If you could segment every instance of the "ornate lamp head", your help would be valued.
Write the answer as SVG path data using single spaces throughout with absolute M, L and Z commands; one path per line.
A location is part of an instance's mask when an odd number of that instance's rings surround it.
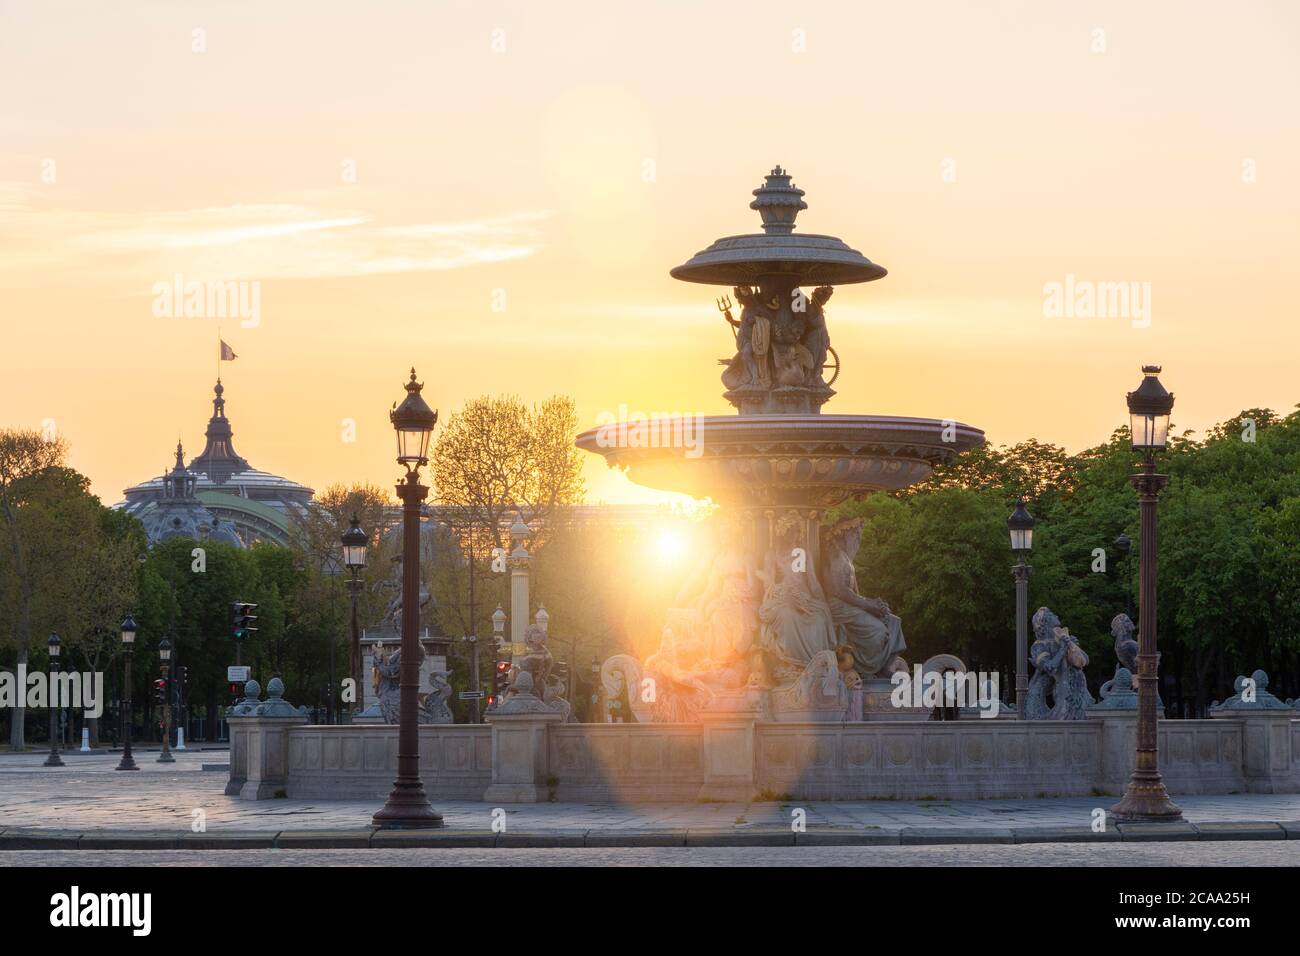
M 1027 554 L 1032 548 L 1032 539 L 1035 522 L 1032 516 L 1026 508 L 1023 498 L 1019 498 L 1015 509 L 1008 519 L 1007 524 L 1010 535 L 1012 551 L 1018 554 Z
M 355 513 L 350 520 L 350 527 L 340 536 L 343 549 L 344 564 L 349 568 L 364 568 L 366 564 L 368 537 L 360 527 L 358 518 Z
M 1165 389 L 1157 377 L 1162 368 L 1153 364 L 1142 367 L 1144 378 L 1136 390 L 1127 394 L 1127 403 L 1131 421 L 1131 441 L 1133 449 L 1149 454 L 1164 449 L 1167 444 L 1169 420 L 1175 397 Z
M 437 421 L 437 412 L 430 408 L 421 395 L 422 383 L 417 382 L 415 368 L 411 368 L 410 379 L 405 386 L 407 395 L 400 405 L 395 404 L 389 415 L 397 435 L 398 454 L 397 460 L 412 471 L 427 463 L 427 454 L 430 438 Z

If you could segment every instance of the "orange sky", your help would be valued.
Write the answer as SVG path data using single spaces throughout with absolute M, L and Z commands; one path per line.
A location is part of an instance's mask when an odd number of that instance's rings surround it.
M 1178 426 L 1201 429 L 1248 406 L 1289 410 L 1300 398 L 1296 293 L 1300 290 L 1300 6 L 1293 3 L 473 3 L 22 3 L 0 0 L 0 277 L 7 372 L 0 380 L 0 425 L 37 427 L 52 418 L 103 499 L 165 468 L 178 434 L 195 454 L 209 410 L 218 319 L 154 315 L 156 282 L 242 280 L 260 287 L 260 323 L 219 322 L 240 359 L 222 368 L 237 448 L 257 466 L 318 487 L 359 479 L 387 485 L 398 477 L 386 414 L 413 362 L 444 415 L 478 393 L 571 394 L 585 423 L 612 409 L 729 413 L 717 376 L 732 339 L 712 304 L 720 290 L 672 281 L 667 271 L 719 236 L 756 230 L 749 193 L 778 161 L 807 192 L 800 230 L 837 235 L 891 271 L 881 282 L 840 288 L 826 311 L 845 369 L 827 411 L 950 417 L 981 426 L 997 444 L 1035 437 L 1076 449 L 1101 441 L 1124 420 L 1123 400 L 1144 361 L 1163 362 Z M 1075 281 L 1151 283 L 1151 320 L 1045 316 L 1044 284 Z M 593 459 L 586 475 L 592 500 L 653 500 Z M 357 421 L 356 442 L 344 442 L 344 418 Z

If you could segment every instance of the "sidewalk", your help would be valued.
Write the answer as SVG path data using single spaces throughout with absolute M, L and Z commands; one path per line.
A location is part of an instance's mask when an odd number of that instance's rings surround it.
M 1094 809 L 1109 810 L 1117 796 L 1026 800 L 627 804 L 550 803 L 495 806 L 472 801 L 433 801 L 446 826 L 436 831 L 372 831 L 369 820 L 380 804 L 376 801 L 239 800 L 222 794 L 228 773 L 203 767 L 221 767 L 221 755 L 211 752 L 179 752 L 175 764 L 157 764 L 157 750 L 135 753 L 140 772 L 115 772 L 119 754 L 66 754 L 64 768 L 43 768 L 44 754 L 12 755 L 0 761 L 0 849 L 119 849 L 451 846 L 476 847 L 747 846 L 852 846 L 1179 840 L 1300 840 L 1300 795 L 1173 796 L 1184 812 L 1185 824 L 1118 825 L 1108 818 L 1104 832 L 1093 831 Z

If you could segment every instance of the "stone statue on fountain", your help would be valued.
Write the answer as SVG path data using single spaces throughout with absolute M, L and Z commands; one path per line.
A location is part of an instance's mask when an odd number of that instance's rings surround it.
M 747 287 L 736 287 L 733 292 L 742 309 L 740 321 L 735 320 L 731 313 L 731 303 L 723 299 L 718 305 L 735 333 L 737 350 L 721 377 L 728 390 L 751 384 L 770 388 L 771 380 L 769 357 L 771 334 L 771 318 L 761 306 L 757 291 Z
M 716 694 L 733 692 L 759 681 L 763 669 L 759 630 L 760 579 L 745 547 L 742 525 L 729 516 L 719 516 L 713 524 L 715 539 L 708 557 L 691 572 L 668 613 L 658 649 L 645 660 L 645 673 L 655 689 L 650 708 L 653 719 L 658 722 L 693 721 Z
M 454 724 L 454 716 L 449 704 L 454 692 L 449 680 L 452 671 L 434 671 L 430 676 L 430 690 L 421 702 L 418 712 L 418 722 L 422 724 Z
M 694 624 L 683 620 L 687 612 L 682 609 L 669 609 L 669 621 L 662 630 L 658 649 L 645 660 L 645 672 L 650 682 L 650 717 L 655 722 L 693 722 L 714 695 L 703 675 L 709 671 L 702 642 L 694 636 Z
M 906 648 L 900 618 L 892 613 L 887 603 L 881 598 L 864 597 L 859 593 L 854 560 L 861 544 L 862 518 L 840 521 L 826 532 L 823 554 L 823 584 L 836 630 L 837 644 L 851 648 L 857 672 L 865 678 L 886 677 L 905 665 L 900 655 Z
M 768 550 L 760 576 L 764 584 L 764 598 L 759 608 L 760 644 L 768 684 L 783 684 L 795 680 L 819 652 L 833 651 L 836 646 L 836 631 L 829 606 L 809 558 L 807 545 L 802 536 L 802 523 L 796 513 L 786 513 L 776 523 L 773 546 Z
M 652 679 L 655 692 L 650 714 L 655 722 L 691 722 L 714 700 L 752 691 L 772 691 L 772 706 L 778 710 L 833 709 L 837 718 L 844 710 L 850 689 L 840 681 L 837 648 L 852 654 L 853 667 L 868 678 L 905 666 L 898 654 L 905 649 L 900 620 L 881 600 L 859 596 L 852 563 L 861 535 L 861 521 L 845 522 L 831 534 L 823 577 L 819 577 L 804 536 L 806 525 L 794 509 L 777 519 L 762 568 L 752 568 L 740 523 L 725 516 L 716 520 L 716 548 L 707 564 L 696 570 L 670 610 L 657 651 L 645 660 L 645 674 Z
M 565 697 L 566 687 L 556 673 L 554 659 L 547 645 L 547 631 L 542 625 L 535 623 L 527 626 L 524 633 L 525 653 L 515 661 L 513 678 L 499 705 L 494 705 L 495 712 L 505 714 L 528 713 L 558 713 L 565 723 L 572 718 L 572 706 Z
M 781 403 L 773 404 L 770 392 L 784 390 L 786 401 L 801 402 L 796 394 L 810 389 L 820 396 L 810 410 L 832 394 L 822 377 L 830 344 L 823 307 L 833 292 L 832 286 L 818 286 L 810 297 L 784 279 L 774 278 L 757 287 L 739 286 L 732 291 L 741 308 L 741 319 L 735 320 L 729 299 L 720 300 L 719 305 L 735 335 L 736 351 L 730 360 L 720 360 L 725 367 L 721 378 L 730 398 L 748 407 L 756 404 L 769 411 L 781 410 Z
M 812 356 L 811 382 L 823 382 L 823 372 L 830 349 L 830 341 L 825 319 L 824 306 L 834 292 L 833 286 L 820 286 L 815 288 L 809 300 L 806 318 L 807 331 L 804 336 L 804 343 Z
M 1121 676 L 1121 670 L 1129 674 L 1127 679 L 1130 684 L 1138 670 L 1137 658 L 1139 650 L 1139 644 L 1136 638 L 1136 626 L 1127 613 L 1121 612 L 1112 619 L 1111 630 L 1117 662 L 1114 677 L 1099 688 L 1099 694 L 1105 700 L 1114 698 L 1123 694 L 1124 680 Z M 1164 708 L 1163 700 L 1157 691 L 1157 712 L 1163 712 Z
M 698 677 L 712 686 L 738 689 L 749 681 L 758 647 L 758 579 L 744 545 L 742 527 L 733 519 L 722 517 L 715 522 L 716 543 L 706 573 L 693 575 L 678 595 L 676 610 L 685 612 L 676 615 L 672 633 L 673 659 L 694 658 Z
M 1030 661 L 1035 671 L 1029 683 L 1025 711 L 1026 719 L 1086 719 L 1088 707 L 1094 703 L 1087 686 L 1084 670 L 1089 661 L 1087 654 L 1049 608 L 1041 607 L 1033 614 L 1032 623 L 1035 639 L 1030 648 Z
M 396 592 L 387 605 L 384 615 L 379 626 L 393 630 L 396 634 L 400 635 L 402 631 L 403 601 L 402 590 L 402 570 L 401 557 L 394 558 L 394 572 L 390 581 L 384 583 L 381 587 L 395 588 Z M 419 605 L 417 612 L 417 620 L 431 600 L 430 593 L 421 580 L 418 593 Z
M 372 676 L 372 688 L 384 723 L 393 724 L 399 723 L 401 649 L 397 649 L 385 656 L 383 644 L 377 644 L 374 649 Z

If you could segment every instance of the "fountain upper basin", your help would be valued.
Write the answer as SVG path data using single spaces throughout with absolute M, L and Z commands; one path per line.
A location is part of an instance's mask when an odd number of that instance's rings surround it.
M 927 479 L 934 467 L 984 443 L 984 431 L 962 423 L 920 418 L 862 415 L 804 415 L 772 414 L 613 422 L 582 432 L 575 441 L 579 448 L 603 456 L 609 465 L 624 468 L 630 479 L 641 485 L 737 505 L 831 507 L 847 499 L 874 491 L 893 491 Z

